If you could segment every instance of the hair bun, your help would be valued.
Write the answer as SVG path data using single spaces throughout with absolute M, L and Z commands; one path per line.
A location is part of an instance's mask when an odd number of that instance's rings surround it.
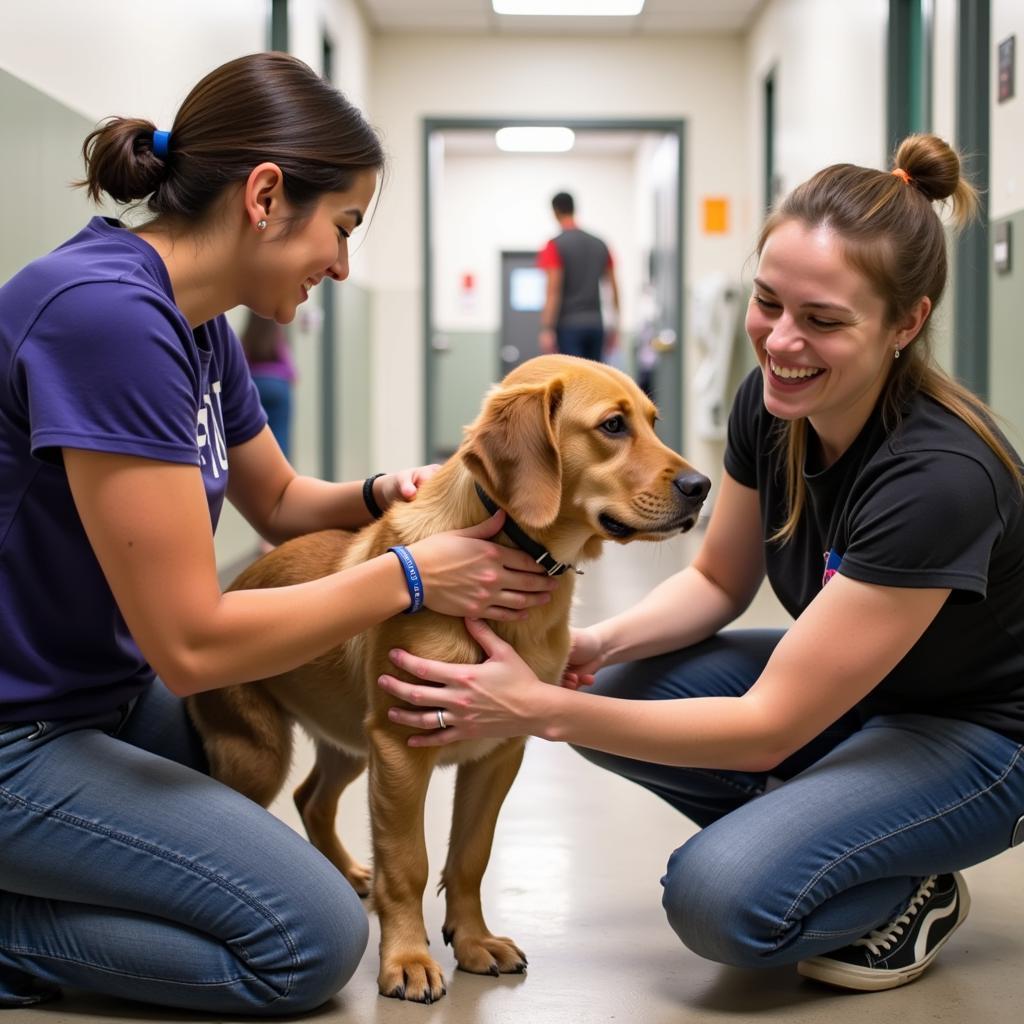
M 904 171 L 911 178 L 911 185 L 926 197 L 930 202 L 952 200 L 955 218 L 961 225 L 973 216 L 977 208 L 977 194 L 973 186 L 963 177 L 960 156 L 945 141 L 933 134 L 915 134 L 907 137 L 901 142 L 897 150 L 894 163 L 896 169 Z
M 143 199 L 156 191 L 167 172 L 167 163 L 153 153 L 152 140 L 156 126 L 146 119 L 110 117 L 88 135 L 83 145 L 83 155 L 86 165 L 86 178 L 81 184 L 87 187 L 88 194 L 93 201 L 100 202 L 101 194 L 105 193 L 121 204 Z

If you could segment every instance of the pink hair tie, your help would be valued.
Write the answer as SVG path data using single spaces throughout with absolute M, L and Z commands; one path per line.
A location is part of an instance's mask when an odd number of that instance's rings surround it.
M 893 169 L 891 173 L 901 178 L 905 185 L 910 185 L 912 180 L 907 171 L 898 167 Z

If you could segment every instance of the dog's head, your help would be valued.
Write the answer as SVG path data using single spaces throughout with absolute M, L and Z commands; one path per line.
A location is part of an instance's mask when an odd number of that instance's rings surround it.
M 526 529 L 539 532 L 555 525 L 581 531 L 586 526 L 590 537 L 620 541 L 662 538 L 693 526 L 711 484 L 658 438 L 654 429 L 657 408 L 629 377 L 608 365 L 570 356 L 541 356 L 522 364 L 492 389 L 477 420 L 468 427 L 459 455 L 478 483 Z

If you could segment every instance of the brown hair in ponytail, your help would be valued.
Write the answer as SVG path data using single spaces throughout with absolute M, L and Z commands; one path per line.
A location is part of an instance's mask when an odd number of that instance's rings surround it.
M 153 152 L 153 122 L 119 117 L 110 118 L 88 135 L 83 146 L 87 177 L 76 184 L 86 188 L 91 199 L 98 202 L 104 192 L 121 204 L 146 199 L 146 206 L 154 215 L 199 221 L 226 187 L 245 180 L 254 166 L 266 161 L 276 163 L 283 173 L 285 196 L 301 212 L 310 209 L 323 193 L 349 189 L 360 171 L 382 169 L 385 160 L 377 133 L 345 97 L 300 60 L 281 52 L 247 55 L 224 64 L 203 78 L 187 96 L 172 124 L 167 155 L 163 159 Z

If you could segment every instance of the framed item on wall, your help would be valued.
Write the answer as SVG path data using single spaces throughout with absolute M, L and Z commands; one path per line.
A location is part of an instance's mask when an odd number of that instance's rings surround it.
M 997 96 L 1000 103 L 1007 101 L 1015 95 L 1015 36 L 1011 35 L 998 44 L 998 87 Z

